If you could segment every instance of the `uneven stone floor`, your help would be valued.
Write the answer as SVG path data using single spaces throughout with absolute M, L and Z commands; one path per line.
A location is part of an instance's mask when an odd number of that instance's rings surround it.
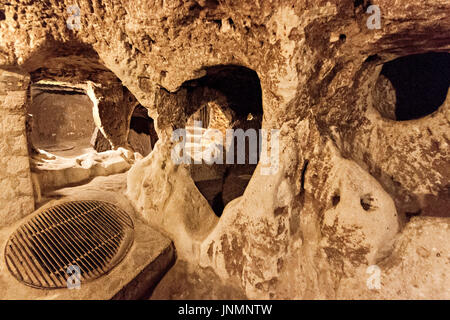
M 153 291 L 149 299 L 154 300 L 209 300 L 247 299 L 244 291 L 235 284 L 221 280 L 214 272 L 211 268 L 202 268 L 188 263 L 182 260 L 178 260 L 162 279 Z

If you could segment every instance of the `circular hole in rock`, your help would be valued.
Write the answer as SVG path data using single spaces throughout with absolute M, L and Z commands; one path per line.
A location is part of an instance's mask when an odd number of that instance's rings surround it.
M 450 53 L 429 53 L 413 55 L 398 58 L 384 64 L 382 70 L 374 88 L 373 96 L 374 106 L 380 113 L 383 117 L 394 120 L 403 121 L 418 119 L 428 115 L 436 111 L 445 102 L 450 84 Z
M 376 207 L 374 203 L 375 201 L 373 197 L 369 194 L 366 194 L 360 198 L 360 204 L 362 208 L 366 211 L 370 211 L 376 209 Z

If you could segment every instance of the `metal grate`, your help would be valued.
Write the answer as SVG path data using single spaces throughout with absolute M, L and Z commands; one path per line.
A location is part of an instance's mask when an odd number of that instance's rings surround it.
M 100 201 L 89 200 L 66 202 L 44 210 L 35 216 L 16 230 L 9 239 L 5 249 L 5 259 L 9 270 L 18 280 L 32 287 L 50 289 L 67 287 L 68 271 L 69 266 L 78 266 L 81 272 L 80 279 L 82 283 L 95 279 L 105 274 L 121 261 L 133 242 L 133 223 L 128 214 L 113 204 Z

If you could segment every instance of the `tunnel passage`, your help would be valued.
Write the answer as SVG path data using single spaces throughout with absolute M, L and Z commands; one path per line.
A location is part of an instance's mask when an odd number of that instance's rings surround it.
M 224 208 L 229 202 L 243 194 L 256 167 L 260 152 L 258 144 L 263 115 L 261 88 L 259 78 L 256 72 L 247 68 L 238 66 L 217 66 L 204 69 L 207 73 L 204 77 L 184 83 L 183 87 L 187 88 L 190 93 L 190 104 L 185 108 L 189 117 L 186 124 L 187 140 L 192 151 L 199 147 L 190 156 L 195 160 L 200 160 L 202 164 L 196 163 L 191 164 L 190 169 L 191 175 L 198 189 L 208 201 L 216 215 L 220 217 Z M 213 142 L 221 151 L 222 163 L 209 164 L 202 160 L 205 150 Z M 208 129 L 213 129 L 220 133 L 222 138 L 218 141 L 212 140 L 208 133 Z M 233 140 L 227 140 L 227 130 L 234 130 Z M 257 143 L 250 145 L 250 137 Z
M 134 151 L 141 153 L 143 156 L 147 156 L 152 150 L 158 138 L 157 134 L 155 130 L 154 123 L 153 119 L 148 116 L 148 110 L 144 107 L 142 105 L 138 105 L 134 110 L 130 120 L 130 128 L 128 136 L 128 142 Z
M 450 53 L 441 53 L 431 52 L 429 53 L 413 55 L 398 58 L 384 64 L 381 72 L 376 84 L 374 95 L 374 105 L 378 110 L 382 116 L 393 120 L 402 121 L 418 119 L 435 112 L 445 101 L 450 84 Z
M 148 113 L 146 108 L 139 104 L 134 108 L 129 121 L 129 128 L 127 141 L 129 146 L 133 151 L 137 152 L 146 157 L 153 149 L 158 137 L 154 125 L 153 119 L 148 116 Z M 91 142 L 95 149 L 99 152 L 107 151 L 113 149 L 110 143 L 103 135 L 100 130 L 96 129 L 92 138 Z
M 134 96 L 114 73 L 105 66 L 95 50 L 89 45 L 72 40 L 62 43 L 55 41 L 50 41 L 44 45 L 29 60 L 24 67 L 30 74 L 31 84 L 54 83 L 67 87 L 64 93 L 69 97 L 68 91 L 78 92 L 86 101 L 90 100 L 90 107 L 80 110 L 81 102 L 67 110 L 66 120 L 71 121 L 78 117 L 90 118 L 96 126 L 88 125 L 77 131 L 83 132 L 83 148 L 85 144 L 93 151 L 101 152 L 108 150 L 128 147 L 128 141 L 129 123 L 131 115 L 138 102 Z M 87 140 L 85 131 L 91 131 Z M 62 106 L 57 112 L 62 110 L 69 107 Z M 42 137 L 49 141 L 50 137 Z M 65 127 L 63 122 L 60 127 Z M 60 117 L 59 122 L 64 118 Z M 61 100 L 60 104 L 65 104 Z
M 30 152 L 37 151 L 33 144 L 43 146 L 46 151 L 62 153 L 56 155 L 67 156 L 76 156 L 90 152 L 107 150 L 109 144 L 114 149 L 127 146 L 127 139 L 130 115 L 137 103 L 136 99 L 115 75 L 112 71 L 105 67 L 95 50 L 89 45 L 74 40 L 61 43 L 54 41 L 50 41 L 37 51 L 23 67 L 30 73 L 31 82 L 28 99 L 29 117 L 27 123 L 27 131 Z
M 53 82 L 38 82 L 30 85 L 30 102 L 28 105 L 28 130 L 30 130 L 31 142 L 34 147 L 40 149 L 62 156 L 84 154 L 90 147 L 90 139 L 95 127 L 94 121 L 92 115 L 92 110 L 93 104 L 83 88 L 63 83 Z

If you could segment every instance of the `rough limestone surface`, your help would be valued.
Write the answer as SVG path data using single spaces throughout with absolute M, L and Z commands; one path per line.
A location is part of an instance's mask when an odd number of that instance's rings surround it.
M 26 134 L 25 122 L 26 116 L 26 89 L 29 83 L 29 76 L 17 70 L 0 68 L 0 177 L 0 188 L 1 192 L 0 199 L 0 226 L 6 226 L 15 221 L 26 216 L 34 210 L 34 196 L 31 178 L 30 165 Z
M 131 115 L 137 103 L 133 95 L 125 88 L 121 84 L 113 83 L 103 83 L 100 87 L 89 81 L 87 93 L 93 102 L 93 115 L 95 124 L 103 135 L 110 143 L 112 148 L 115 149 L 128 146 L 128 142 L 127 139 L 129 131 Z
M 2 7 L 6 19 L 0 21 L 0 69 L 15 67 L 37 79 L 52 76 L 61 80 L 68 77 L 101 83 L 105 72 L 113 73 L 148 111 L 154 120 L 159 139 L 153 151 L 144 159 L 135 163 L 128 176 L 128 196 L 146 221 L 174 240 L 178 257 L 190 265 L 181 271 L 203 268 L 194 275 L 215 273 L 220 281 L 234 284 L 250 298 L 318 299 L 323 298 L 450 298 L 450 247 L 449 210 L 432 204 L 448 203 L 449 169 L 449 97 L 436 113 L 416 120 L 397 122 L 379 113 L 387 107 L 374 105 L 379 99 L 373 92 L 383 63 L 403 56 L 428 52 L 450 52 L 450 4 L 449 0 L 409 1 L 373 0 L 369 4 L 380 6 L 381 24 L 379 29 L 367 28 L 369 1 L 332 0 L 322 1 L 290 0 L 248 2 L 231 0 L 181 0 L 159 1 L 145 0 L 97 1 L 79 0 L 80 23 L 77 28 L 67 28 L 66 21 L 72 17 L 68 9 L 74 1 L 39 1 L 11 0 Z M 196 188 L 187 166 L 174 164 L 171 158 L 171 135 L 174 129 L 183 127 L 191 111 L 184 108 L 189 91 L 182 83 L 205 76 L 207 67 L 235 64 L 254 70 L 260 81 L 264 114 L 262 128 L 280 130 L 279 168 L 274 174 L 264 176 L 260 162 L 242 197 L 229 202 L 219 220 Z M 3 96 L 1 120 L 5 123 L 5 105 L 20 110 L 20 104 L 7 102 L 24 94 L 2 80 L 0 90 Z M 15 160 L 11 173 L 16 180 L 21 171 L 28 187 L 28 166 Z M 10 154 L 9 150 L 2 152 L 1 161 L 26 159 L 26 154 Z M 15 188 L 5 164 L 0 173 L 10 191 Z M 380 273 L 380 287 L 367 285 L 374 270 Z M 15 217 L 5 213 L 2 199 L 2 225 Z M 421 211 L 427 215 L 408 219 L 406 213 Z M 0 140 L 3 146 L 10 137 L 3 134 Z M 28 193 L 21 198 L 31 208 Z M 5 203 L 16 197 L 13 192 Z
M 45 149 L 58 143 L 68 143 L 68 147 L 72 147 L 76 144 L 69 142 L 78 140 L 85 141 L 89 141 L 94 131 L 95 126 L 92 115 L 92 101 L 85 95 L 48 94 L 50 93 L 45 93 L 36 94 L 31 105 L 27 111 L 32 115 L 32 132 L 31 139 L 34 146 Z

